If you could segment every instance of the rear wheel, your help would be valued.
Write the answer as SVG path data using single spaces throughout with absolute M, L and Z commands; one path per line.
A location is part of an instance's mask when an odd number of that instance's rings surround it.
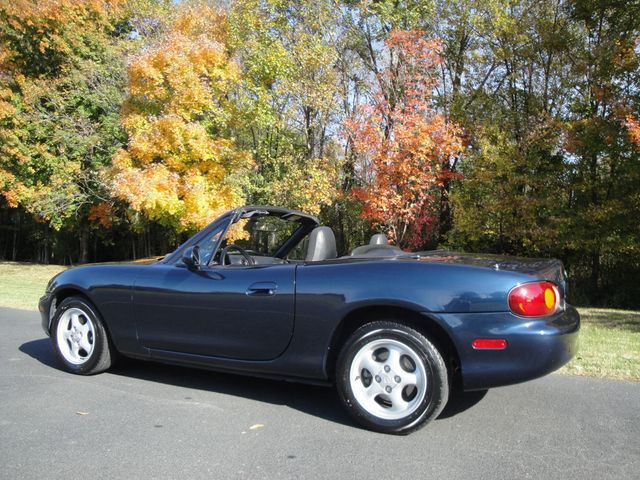
M 56 310 L 51 327 L 51 338 L 55 350 L 67 371 L 78 374 L 87 375 L 101 372 L 109 368 L 115 355 L 102 321 L 91 303 L 82 297 L 73 297 L 65 298 Z
M 358 422 L 367 428 L 384 433 L 407 434 L 420 428 L 439 415 L 446 404 L 449 392 L 448 372 L 441 354 L 431 341 L 416 330 L 396 321 L 378 321 L 364 325 L 354 332 L 345 344 L 338 358 L 336 381 L 341 398 L 347 409 Z

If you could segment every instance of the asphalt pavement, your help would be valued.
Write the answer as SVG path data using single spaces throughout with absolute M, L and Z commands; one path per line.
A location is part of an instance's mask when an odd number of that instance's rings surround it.
M 61 371 L 48 339 L 40 329 L 38 313 L 0 308 L 0 478 L 12 479 L 119 479 L 240 479 L 319 478 L 342 479 L 530 479 L 640 479 L 640 384 L 627 382 L 554 375 L 519 385 L 494 389 L 485 394 L 458 395 L 450 402 L 441 417 L 416 433 L 400 438 L 359 429 L 345 414 L 333 389 L 237 376 L 138 361 L 126 361 L 109 372 L 90 377 L 75 376 Z

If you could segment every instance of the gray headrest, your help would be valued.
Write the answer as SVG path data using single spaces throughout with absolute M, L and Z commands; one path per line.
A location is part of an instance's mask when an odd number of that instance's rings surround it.
M 385 234 L 379 233 L 373 235 L 370 240 L 369 245 L 388 245 L 388 240 Z
M 319 261 L 329 259 L 337 258 L 336 240 L 333 232 L 329 227 L 321 226 L 316 228 L 310 233 L 307 253 L 305 259 L 307 261 Z

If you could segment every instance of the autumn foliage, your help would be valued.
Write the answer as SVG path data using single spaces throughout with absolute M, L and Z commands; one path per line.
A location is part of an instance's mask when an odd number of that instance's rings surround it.
M 628 131 L 631 141 L 635 144 L 638 149 L 640 149 L 640 123 L 635 117 L 631 115 L 627 115 L 624 123 Z
M 141 212 L 148 218 L 179 230 L 200 228 L 218 215 L 242 202 L 242 193 L 234 180 L 251 166 L 250 156 L 236 147 L 233 140 L 225 135 L 234 112 L 233 93 L 240 79 L 240 67 L 231 59 L 225 46 L 227 35 L 227 19 L 224 11 L 202 4 L 181 9 L 157 43 L 133 58 L 128 66 L 129 96 L 124 107 L 122 123 L 129 136 L 128 145 L 115 154 L 110 174 L 113 178 L 112 191 L 116 197 L 125 201 L 134 212 Z
M 432 93 L 437 84 L 436 69 L 440 62 L 440 43 L 435 40 L 426 40 L 422 31 L 396 31 L 391 32 L 386 42 L 389 60 L 387 66 L 376 75 L 377 82 L 371 103 L 359 105 L 355 115 L 346 121 L 345 127 L 360 162 L 360 172 L 366 185 L 354 189 L 353 194 L 364 203 L 363 216 L 381 227 L 398 244 L 416 248 L 423 246 L 433 232 L 437 222 L 437 204 L 443 183 L 455 175 L 447 168 L 451 157 L 461 154 L 462 144 L 459 128 L 448 122 L 443 115 L 436 113 L 432 104 Z
M 121 102 L 120 72 L 114 59 L 122 55 L 121 35 L 114 30 L 124 14 L 124 0 L 17 0 L 0 3 L 0 192 L 10 208 L 23 208 L 41 222 L 45 222 L 55 229 L 66 227 L 74 231 L 95 199 L 93 193 L 100 189 L 94 179 L 97 168 L 110 161 L 113 147 L 120 133 L 112 127 L 118 111 L 109 104 Z
M 554 0 L 435 0 L 415 2 L 308 0 L 0 0 L 0 259 L 69 263 L 120 259 L 166 253 L 224 210 L 243 204 L 277 204 L 314 213 L 335 231 L 339 254 L 347 254 L 381 230 L 404 249 L 442 248 L 562 259 L 575 283 L 571 296 L 599 305 L 638 307 L 640 260 L 640 178 L 640 1 Z

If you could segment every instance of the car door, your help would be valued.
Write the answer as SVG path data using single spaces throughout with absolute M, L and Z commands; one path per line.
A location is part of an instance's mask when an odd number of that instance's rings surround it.
M 139 339 L 145 347 L 155 350 L 248 360 L 269 360 L 277 357 L 286 349 L 292 335 L 294 323 L 294 292 L 295 264 L 205 266 L 196 270 L 190 269 L 180 263 L 172 264 L 157 264 L 138 277 L 134 287 L 134 308 Z
M 294 285 L 295 265 L 290 264 L 281 265 L 212 267 L 192 270 L 176 265 L 160 265 L 148 270 L 137 279 L 134 291 L 134 308 L 139 339 L 146 348 L 210 356 L 250 360 L 268 360 L 279 356 L 286 348 L 292 335 L 294 318 Z

